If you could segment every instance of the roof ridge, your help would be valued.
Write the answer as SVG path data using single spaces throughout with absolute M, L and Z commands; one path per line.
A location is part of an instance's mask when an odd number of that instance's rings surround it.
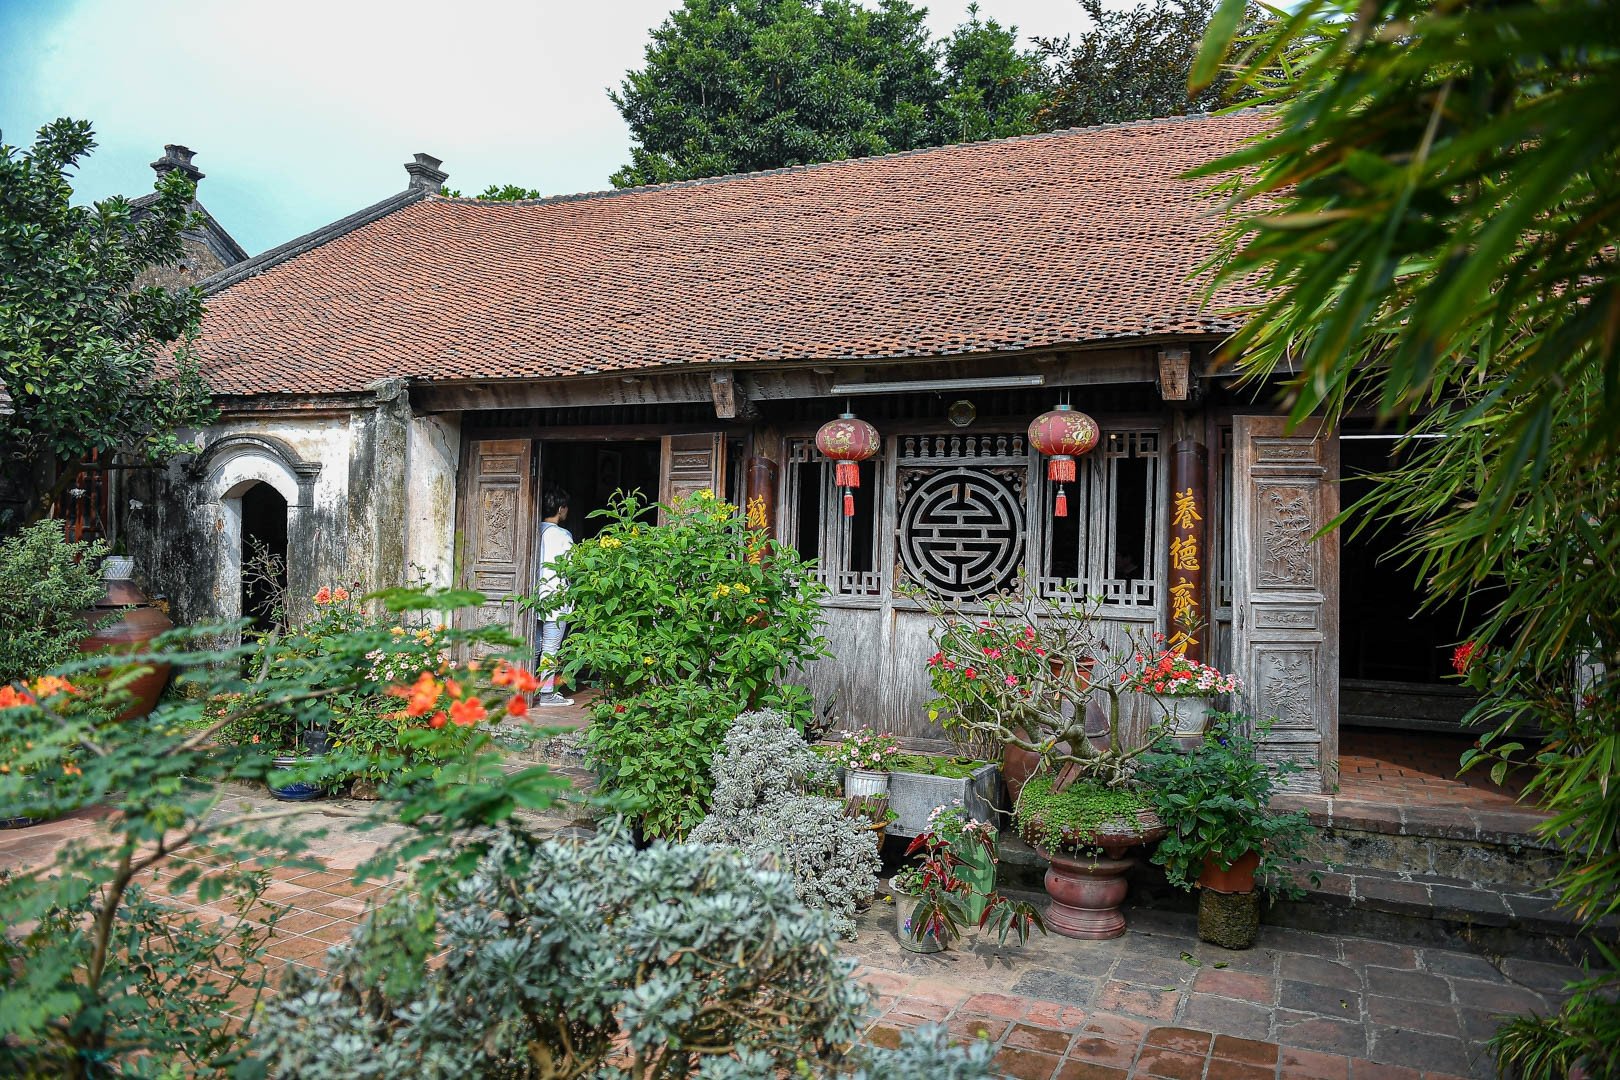
M 198 283 L 204 295 L 210 295 L 305 253 L 392 213 L 421 201 L 427 195 L 423 190 L 411 188 L 391 196 L 342 218 L 222 270 Z
M 443 203 L 512 206 L 538 206 L 610 198 L 617 196 L 650 193 L 849 166 L 858 163 L 907 158 L 957 149 L 1029 142 L 1097 132 L 1240 116 L 1265 112 L 1265 106 L 1249 106 L 1228 111 L 1188 113 L 1169 116 L 1075 127 L 979 141 L 951 143 L 873 155 L 734 173 L 618 189 L 613 188 L 519 200 L 489 200 L 466 196 L 452 197 L 435 194 L 430 196 L 430 201 Z

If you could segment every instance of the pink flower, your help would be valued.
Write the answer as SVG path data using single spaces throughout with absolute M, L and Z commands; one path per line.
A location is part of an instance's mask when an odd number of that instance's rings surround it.
M 1018 685 L 1019 681 L 1018 676 L 1010 674 L 1005 677 L 1005 684 L 1010 687 Z

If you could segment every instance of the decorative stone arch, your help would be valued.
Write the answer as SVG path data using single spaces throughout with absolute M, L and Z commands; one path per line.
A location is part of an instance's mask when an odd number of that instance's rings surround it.
M 274 488 L 287 503 L 287 583 L 294 610 L 317 589 L 314 488 L 322 464 L 303 460 L 291 445 L 273 436 L 250 433 L 229 434 L 210 444 L 192 463 L 191 470 L 200 487 L 204 512 L 214 514 L 216 540 L 213 603 L 217 616 L 228 621 L 242 618 L 242 495 L 259 482 Z

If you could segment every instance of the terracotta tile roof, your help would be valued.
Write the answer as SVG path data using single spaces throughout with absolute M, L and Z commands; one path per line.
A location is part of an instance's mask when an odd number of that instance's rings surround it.
M 317 234 L 221 275 L 210 298 L 198 350 L 219 394 L 351 392 L 378 378 L 469 379 L 573 376 L 693 363 L 744 363 L 945 356 L 1154 335 L 1228 333 L 1234 324 L 1203 304 L 1192 274 L 1212 245 L 1212 202 L 1178 175 L 1264 129 L 1266 116 L 1250 112 L 1086 129 L 644 189 L 513 203 L 398 196 L 352 218 L 360 224 Z

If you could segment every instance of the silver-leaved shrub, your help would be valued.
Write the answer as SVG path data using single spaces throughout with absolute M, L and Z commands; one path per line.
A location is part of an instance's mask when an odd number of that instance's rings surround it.
M 844 813 L 842 801 L 813 794 L 831 782 L 831 767 L 813 751 L 783 715 L 770 709 L 739 715 L 711 766 L 715 785 L 709 814 L 690 835 L 692 842 L 723 846 L 740 851 L 748 860 L 778 864 L 791 873 L 800 899 L 807 905 L 827 912 L 840 935 L 853 938 L 856 906 L 873 895 L 881 865 L 874 836 Z
M 431 910 L 425 900 L 411 898 L 373 913 L 353 942 L 329 953 L 327 976 L 300 971 L 266 1008 L 253 1044 L 269 1074 L 290 1080 L 498 1077 L 550 1078 L 699 1077 L 709 1080 L 766 1080 L 782 1075 L 987 1079 L 989 1048 L 952 1049 L 939 1031 L 916 1033 L 895 1052 L 852 1047 L 864 1020 L 866 993 L 850 976 L 855 961 L 839 956 L 829 921 L 799 902 L 788 874 L 751 865 L 715 848 L 658 843 L 639 852 L 614 828 L 586 842 L 541 841 L 516 831 L 503 832 L 471 875 L 450 885 L 436 903 L 436 935 L 422 935 Z

